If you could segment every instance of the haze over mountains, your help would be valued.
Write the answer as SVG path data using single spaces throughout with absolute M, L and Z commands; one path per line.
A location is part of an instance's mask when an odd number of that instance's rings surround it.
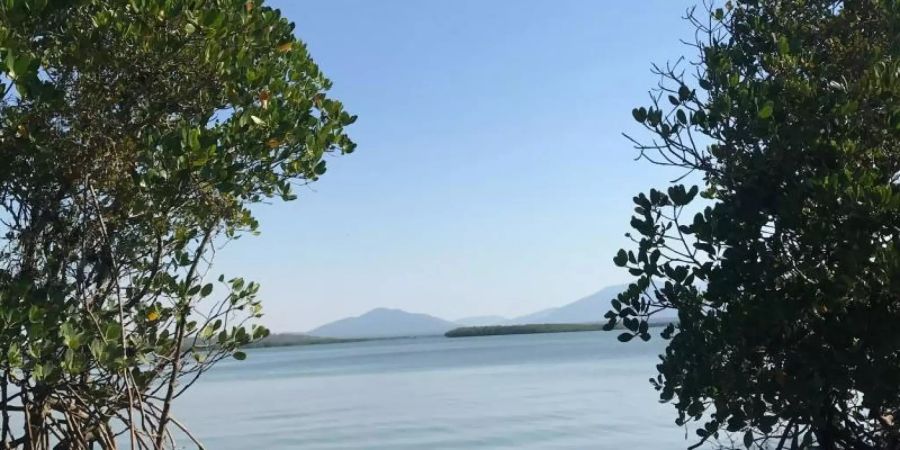
M 360 316 L 342 319 L 323 325 L 308 332 L 315 336 L 343 338 L 415 336 L 441 335 L 450 330 L 462 326 L 475 326 L 529 324 L 587 323 L 604 321 L 603 315 L 609 308 L 609 301 L 626 287 L 622 285 L 606 287 L 593 294 L 562 306 L 543 310 L 510 319 L 499 316 L 479 316 L 460 319 L 456 321 L 449 321 L 426 314 L 412 313 L 397 309 L 377 308 Z
M 528 324 L 545 323 L 549 324 L 560 323 L 579 323 L 600 322 L 604 321 L 603 315 L 610 309 L 610 300 L 625 289 L 627 285 L 618 285 L 604 288 L 597 292 L 568 304 L 558 307 L 546 309 L 512 319 L 506 323 L 513 324 Z
M 506 317 L 495 315 L 488 315 L 484 316 L 478 316 L 466 317 L 452 321 L 459 326 L 486 326 L 506 323 L 510 320 Z
M 397 309 L 381 308 L 376 308 L 360 316 L 342 319 L 323 325 L 312 330 L 307 333 L 316 336 L 342 338 L 382 337 L 438 335 L 458 326 L 457 324 L 425 314 L 412 313 Z

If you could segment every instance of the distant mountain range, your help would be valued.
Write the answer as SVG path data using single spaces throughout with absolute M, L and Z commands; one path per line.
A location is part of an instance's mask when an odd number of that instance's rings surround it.
M 603 314 L 608 311 L 610 300 L 625 289 L 624 284 L 605 288 L 591 295 L 562 306 L 543 310 L 530 314 L 510 319 L 499 316 L 480 316 L 463 318 L 452 322 L 426 314 L 412 313 L 397 309 L 379 308 L 370 311 L 360 316 L 347 318 L 326 324 L 309 331 L 308 334 L 321 337 L 344 338 L 414 336 L 441 335 L 454 328 L 461 326 L 579 323 L 604 322 Z
M 397 309 L 381 308 L 376 308 L 360 316 L 342 319 L 323 325 L 308 332 L 311 335 L 324 337 L 347 338 L 414 336 L 440 335 L 459 325 L 425 314 L 412 313 Z
M 628 287 L 625 285 L 607 287 L 593 294 L 562 306 L 543 310 L 512 319 L 505 324 L 548 324 L 601 322 L 605 320 L 603 316 L 610 308 L 610 300 Z

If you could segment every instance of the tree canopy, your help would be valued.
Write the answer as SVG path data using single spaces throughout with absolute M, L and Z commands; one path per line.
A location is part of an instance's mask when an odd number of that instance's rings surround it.
M 674 403 L 679 426 L 697 420 L 698 443 L 731 437 L 748 448 L 900 448 L 900 266 L 900 3 L 890 0 L 738 0 L 688 15 L 697 30 L 696 59 L 655 68 L 661 79 L 649 106 L 634 109 L 632 116 L 649 130 L 650 140 L 634 140 L 643 160 L 679 168 L 687 178 L 702 180 L 694 187 L 677 179 L 667 187 L 634 197 L 633 250 L 620 250 L 613 261 L 636 278 L 612 303 L 608 327 L 623 323 L 628 329 L 619 340 L 650 339 L 647 318 L 664 309 L 677 309 L 677 321 L 661 333 L 668 344 L 652 383 L 663 401 Z
M 355 146 L 343 130 L 356 119 L 325 94 L 331 85 L 293 34 L 293 24 L 257 0 L 5 0 L 0 5 L 0 244 L 0 398 L 2 417 L 1 441 L 4 448 L 59 449 L 115 448 L 119 433 L 135 448 L 173 448 L 171 427 L 185 428 L 171 416 L 171 402 L 216 361 L 230 355 L 243 360 L 240 346 L 269 333 L 254 321 L 262 313 L 255 282 L 208 273 L 212 255 L 226 242 L 258 228 L 249 206 L 267 199 L 295 199 L 292 186 L 317 180 L 325 171 L 326 153 L 351 153 Z

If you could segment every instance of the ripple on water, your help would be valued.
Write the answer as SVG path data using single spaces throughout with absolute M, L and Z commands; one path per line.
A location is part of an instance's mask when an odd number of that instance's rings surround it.
M 517 449 L 606 448 L 652 449 L 685 447 L 684 431 L 674 426 L 672 406 L 660 405 L 647 380 L 654 373 L 661 342 L 620 345 L 610 333 L 567 333 L 562 334 L 453 339 L 438 338 L 380 341 L 251 351 L 247 362 L 226 364 L 217 368 L 176 404 L 176 410 L 211 448 L 227 450 L 252 448 L 279 449 L 432 449 L 513 448 Z

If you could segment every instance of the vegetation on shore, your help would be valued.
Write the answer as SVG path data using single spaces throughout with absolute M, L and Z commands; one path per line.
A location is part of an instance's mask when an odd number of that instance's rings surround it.
M 246 349 L 253 348 L 265 348 L 314 345 L 349 343 L 375 341 L 385 341 L 405 339 L 412 339 L 433 337 L 437 335 L 409 335 L 403 336 L 375 337 L 343 338 L 317 336 L 301 333 L 279 333 L 275 334 L 271 334 L 264 338 L 250 343 L 241 347 Z
M 448 338 L 500 335 L 529 334 L 574 332 L 597 331 L 603 330 L 604 323 L 569 323 L 567 324 L 534 324 L 512 325 L 477 326 L 459 327 L 444 333 Z M 669 322 L 649 325 L 652 327 L 659 326 L 667 326 Z
M 371 340 L 364 338 L 341 338 L 321 337 L 298 333 L 275 333 L 255 342 L 248 344 L 243 348 L 263 348 L 327 344 L 357 342 Z
M 445 337 L 465 337 L 520 334 L 558 333 L 567 332 L 598 331 L 603 329 L 603 323 L 585 323 L 583 324 L 535 324 L 513 325 L 477 326 L 471 326 L 455 328 L 445 333 Z

